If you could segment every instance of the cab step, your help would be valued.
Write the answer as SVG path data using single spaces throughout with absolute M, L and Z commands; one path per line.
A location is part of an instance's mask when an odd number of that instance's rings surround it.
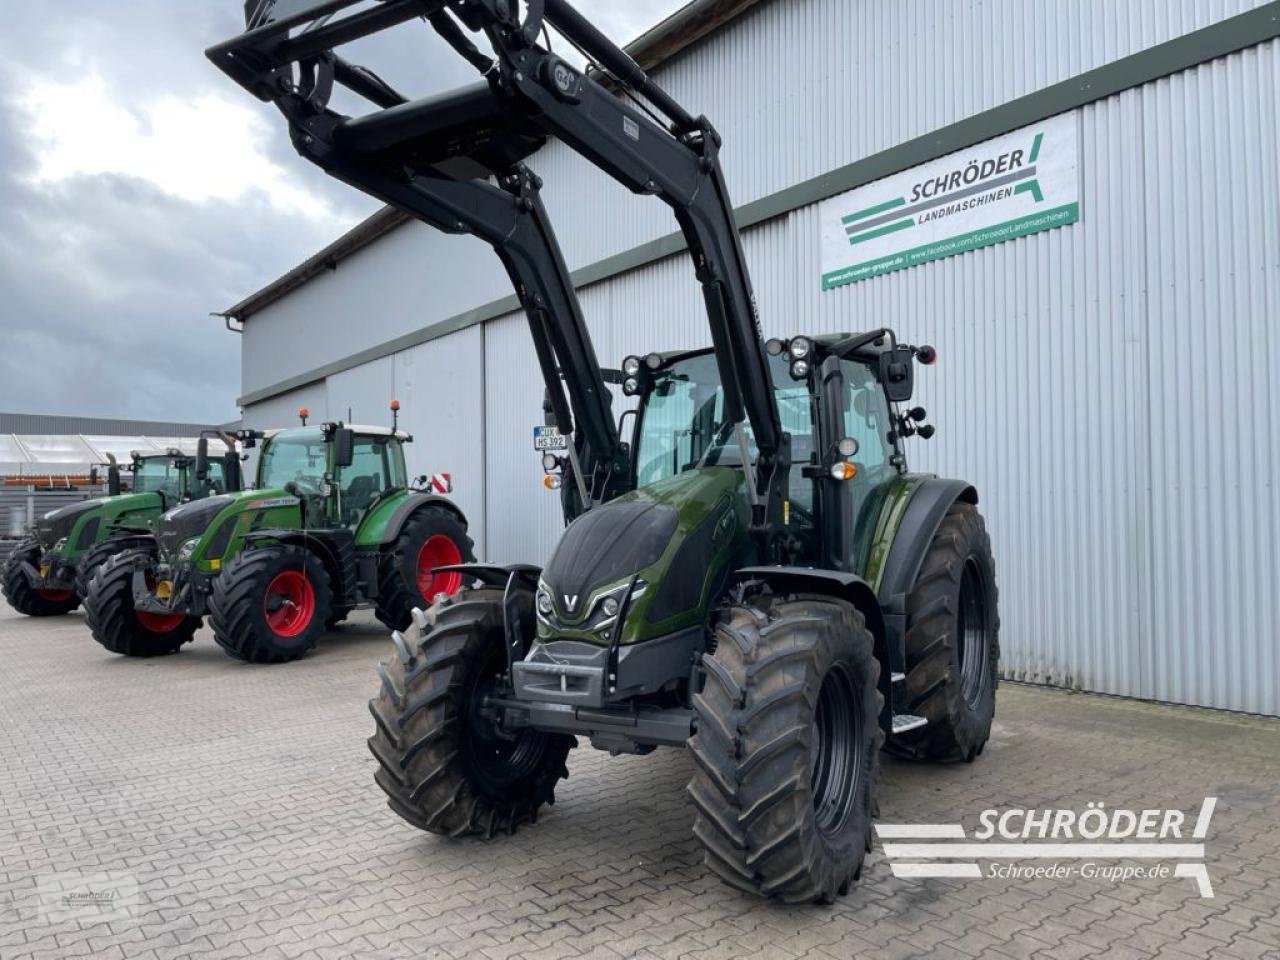
M 918 729 L 927 725 L 928 721 L 926 718 L 920 716 L 908 714 L 894 714 L 892 718 L 892 733 L 896 735 Z

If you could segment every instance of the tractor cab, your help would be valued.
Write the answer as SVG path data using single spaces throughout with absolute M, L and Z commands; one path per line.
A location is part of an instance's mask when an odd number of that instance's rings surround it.
M 163 454 L 146 456 L 135 453 L 132 459 L 132 493 L 158 493 L 167 506 L 225 493 L 238 487 L 229 482 L 229 474 L 233 472 L 223 457 L 208 460 L 204 479 L 198 477 L 197 458 L 189 456 L 176 449 L 172 449 Z
M 910 398 L 910 362 L 917 348 L 899 347 L 887 330 L 872 336 L 833 335 L 769 341 L 768 366 L 781 424 L 791 446 L 783 521 L 798 545 L 798 562 L 865 575 L 870 558 L 875 519 L 897 480 L 908 472 L 901 439 L 912 433 L 931 437 L 934 428 L 920 425 L 926 412 L 917 406 L 903 414 L 896 403 Z M 632 490 L 643 490 L 657 483 L 666 487 L 715 468 L 732 468 L 743 474 L 739 495 L 746 497 L 759 454 L 749 422 L 737 429 L 726 413 L 725 394 L 713 349 L 627 357 L 622 364 L 624 393 L 640 400 L 632 436 Z M 544 466 L 558 487 L 565 460 L 544 456 Z M 933 348 L 921 347 L 918 353 L 932 363 Z
M 412 440 L 408 434 L 390 428 L 374 426 L 345 426 L 333 423 L 279 430 L 266 438 L 258 464 L 257 489 L 282 489 L 298 497 L 305 505 L 305 521 L 308 525 L 355 529 L 380 498 L 408 487 L 403 444 Z

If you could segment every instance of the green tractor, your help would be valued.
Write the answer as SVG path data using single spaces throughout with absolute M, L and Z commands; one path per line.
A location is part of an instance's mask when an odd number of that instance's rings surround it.
M 664 744 L 689 751 L 695 834 L 711 871 L 739 889 L 792 902 L 831 902 L 857 879 L 870 844 L 881 746 L 932 761 L 972 761 L 988 741 L 995 707 L 999 649 L 995 565 L 973 485 L 907 471 L 905 441 L 934 433 L 912 399 L 916 365 L 934 362 L 934 349 L 901 343 L 892 330 L 765 341 L 719 156 L 722 139 L 707 119 L 684 110 L 566 0 L 438 0 L 385 3 L 372 10 L 358 0 L 247 3 L 247 32 L 207 51 L 216 66 L 286 116 L 295 150 L 322 169 L 442 231 L 472 233 L 490 244 L 504 264 L 526 313 L 553 423 L 534 430 L 549 487 L 559 489 L 567 525 L 546 566 L 463 564 L 464 589 L 412 614 L 412 627 L 396 631 L 371 707 L 377 782 L 395 813 L 418 828 L 452 837 L 514 831 L 550 802 L 577 739 L 612 753 L 647 753 Z M 655 196 L 672 207 L 701 287 L 712 348 L 629 356 L 612 379 L 600 368 L 569 274 L 538 195 L 540 180 L 523 162 L 553 135 L 635 193 Z M 484 77 L 472 87 L 412 100 L 334 48 L 390 27 L 422 19 Z M 585 73 L 541 44 L 551 26 L 593 66 Z M 611 406 L 610 379 L 638 406 L 627 440 Z M 330 100 L 338 85 L 379 109 L 347 117 Z
M 462 574 L 434 569 L 473 559 L 466 518 L 446 496 L 409 486 L 402 445 L 413 438 L 394 427 L 323 425 L 307 426 L 305 409 L 300 427 L 267 432 L 245 430 L 237 434 L 247 449 L 262 441 L 254 489 L 173 507 L 157 520 L 155 541 L 118 554 L 100 568 L 84 602 L 93 637 L 111 652 L 143 657 L 174 653 L 191 640 L 208 613 L 216 642 L 232 657 L 259 664 L 296 660 L 314 647 L 322 631 L 344 619 L 352 609 L 371 604 L 380 620 L 393 630 L 409 625 L 411 610 L 459 589 Z
M 132 474 L 131 491 L 122 494 L 121 468 L 111 456 L 107 465 L 107 496 L 68 505 L 44 514 L 37 522 L 32 537 L 18 545 L 8 559 L 0 576 L 0 588 L 11 606 L 20 613 L 30 616 L 62 615 L 76 609 L 85 598 L 91 581 L 98 568 L 118 552 L 145 547 L 154 541 L 154 523 L 164 511 L 177 505 L 240 489 L 240 464 L 233 437 L 222 437 L 227 449 L 225 456 L 209 460 L 206 436 L 197 441 L 204 452 L 194 457 L 176 449 L 155 455 L 134 453 L 123 470 Z M 204 464 L 203 473 L 197 469 L 197 460 Z

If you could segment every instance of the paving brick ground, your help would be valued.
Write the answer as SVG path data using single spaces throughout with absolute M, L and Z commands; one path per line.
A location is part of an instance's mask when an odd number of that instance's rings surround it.
M 387 652 L 386 635 L 363 615 L 302 662 L 264 669 L 224 658 L 205 631 L 181 655 L 151 662 L 114 657 L 94 644 L 78 615 L 54 621 L 29 621 L 0 605 L 0 958 L 354 957 L 607 958 L 871 957 L 1280 958 L 1280 722 L 1005 685 L 992 741 L 976 764 L 938 768 L 886 759 L 880 807 L 885 821 L 962 822 L 972 831 L 981 808 L 1004 806 L 1175 806 L 1193 811 L 1207 794 L 1221 797 L 1207 842 L 1207 861 L 1217 896 L 1202 900 L 1190 879 L 1134 882 L 895 879 L 877 844 L 859 886 L 834 908 L 789 908 L 745 898 L 706 875 L 690 831 L 692 816 L 684 794 L 689 762 L 676 750 L 614 760 L 585 748 L 575 752 L 557 804 L 535 827 L 493 842 L 448 842 L 414 831 L 389 813 L 372 782 L 373 762 L 364 747 L 374 663 Z M 107 873 L 118 898 L 92 918 L 59 918 L 50 883 L 65 874 Z

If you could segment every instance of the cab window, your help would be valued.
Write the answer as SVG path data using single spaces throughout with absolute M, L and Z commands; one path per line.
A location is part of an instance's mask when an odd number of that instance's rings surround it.
M 860 362 L 846 360 L 841 362 L 845 394 L 843 406 L 845 435 L 856 439 L 859 449 L 854 460 L 863 472 L 880 473 L 886 468 L 891 469 L 889 460 L 894 451 L 888 440 L 890 425 L 889 410 L 883 389 L 868 365 Z
M 675 362 L 655 375 L 655 382 L 646 399 L 640 423 L 636 455 L 638 485 L 646 485 L 701 466 L 742 466 L 742 453 L 731 424 L 725 416 L 721 381 L 714 356 L 708 352 Z M 769 357 L 782 429 L 792 435 L 792 471 L 790 481 L 791 508 L 812 514 L 813 483 L 801 475 L 813 449 L 812 407 L 807 382 L 792 380 L 784 357 Z M 749 459 L 757 454 L 749 423 L 743 424 Z
M 384 490 L 406 486 L 402 446 L 398 440 L 388 437 L 357 437 L 354 444 L 353 463 L 341 469 L 338 482 L 344 519 L 354 523 Z
M 179 470 L 167 457 L 152 457 L 137 461 L 133 476 L 132 490 L 137 493 L 152 492 L 161 493 L 169 503 L 176 504 L 183 493 Z

